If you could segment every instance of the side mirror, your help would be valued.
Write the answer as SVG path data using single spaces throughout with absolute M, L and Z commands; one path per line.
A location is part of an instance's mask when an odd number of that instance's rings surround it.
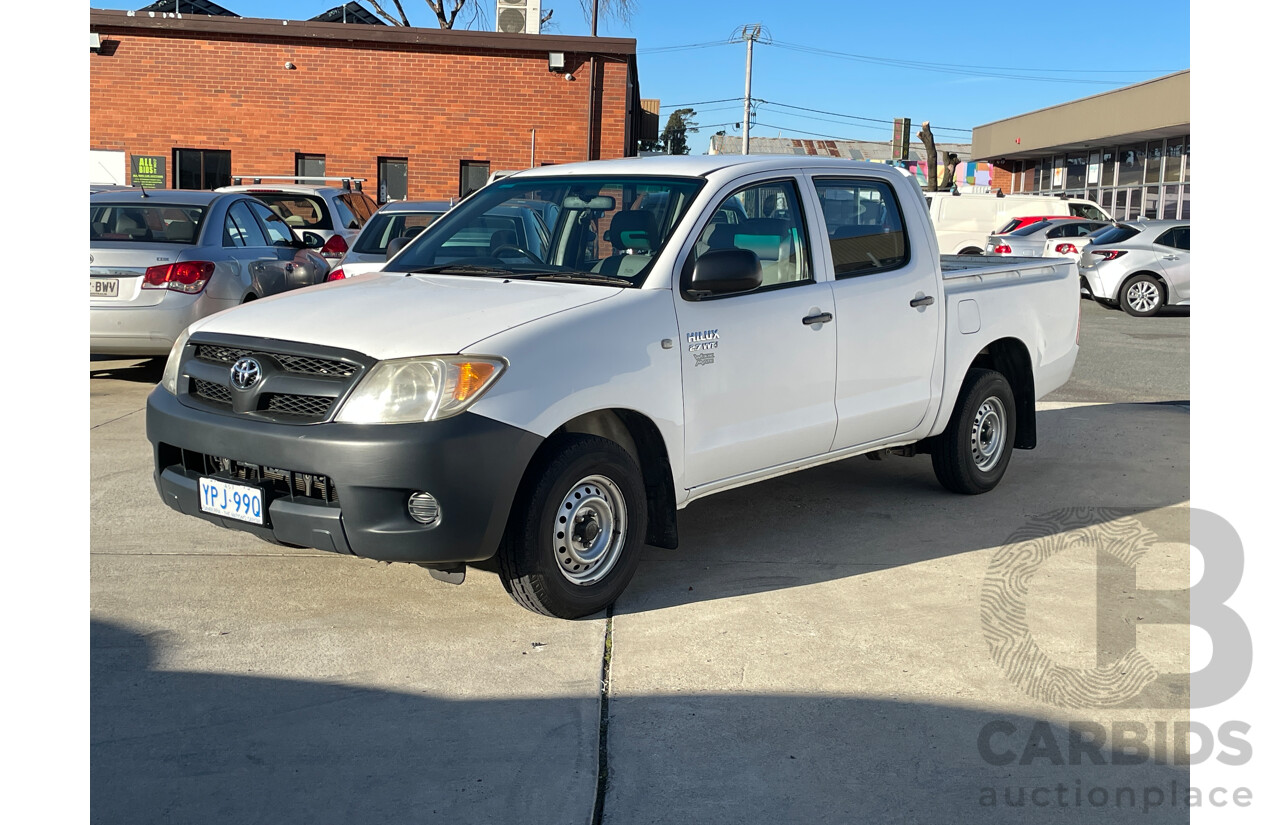
M 393 239 L 388 243 L 385 259 L 389 260 L 404 247 L 410 243 L 414 238 L 401 236 Z
M 755 252 L 746 249 L 731 248 L 711 250 L 705 253 L 691 266 L 686 264 L 681 280 L 681 289 L 684 294 L 695 300 L 732 294 L 749 292 L 760 287 L 762 283 L 762 269 L 760 261 Z
M 314 232 L 306 231 L 301 234 L 301 240 L 304 247 L 311 249 L 318 249 L 324 246 L 326 239 Z

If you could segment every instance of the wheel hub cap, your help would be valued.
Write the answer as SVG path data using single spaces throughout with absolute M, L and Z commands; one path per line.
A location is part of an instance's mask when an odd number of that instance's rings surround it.
M 988 398 L 979 406 L 973 422 L 971 433 L 971 450 L 976 466 L 980 471 L 989 472 L 999 461 L 1004 449 L 1006 436 L 1005 409 L 1001 400 L 993 396 Z
M 560 572 L 571 583 L 583 586 L 593 584 L 607 575 L 617 561 L 626 537 L 626 505 L 619 488 L 610 480 L 602 476 L 590 476 L 576 483 L 564 497 L 558 509 L 552 537 Z

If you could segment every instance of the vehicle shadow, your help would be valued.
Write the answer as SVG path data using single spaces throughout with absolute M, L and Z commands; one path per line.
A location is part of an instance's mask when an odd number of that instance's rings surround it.
M 162 645 L 125 627 L 94 620 L 90 626 L 90 758 L 91 821 L 97 823 L 274 823 L 559 823 L 591 821 L 599 769 L 599 699 L 575 697 L 472 699 L 253 675 L 165 670 L 156 665 Z M 705 694 L 614 696 L 609 704 L 603 822 L 777 823 L 782 822 L 1028 822 L 1031 815 L 1105 822 L 1186 821 L 1185 798 L 1173 807 L 1170 798 L 1187 792 L 1188 768 L 1146 760 L 1128 765 L 1106 744 L 1072 765 L 1070 730 L 1053 720 L 919 702 L 837 696 Z M 433 655 L 431 650 L 408 650 L 405 655 Z
M 680 549 L 672 551 L 648 547 L 636 576 L 615 607 L 615 613 L 635 613 L 690 603 L 813 584 L 1005 545 L 1014 533 L 1035 521 L 1041 533 L 1055 529 L 1043 515 L 1069 511 L 1072 530 L 1128 515 L 1137 517 L 1187 502 L 1190 498 L 1188 410 L 1171 405 L 1108 404 L 1071 407 L 1038 412 L 1039 448 L 1015 452 L 1005 477 L 995 490 L 975 497 L 948 493 L 936 482 L 928 455 L 872 461 L 857 457 L 721 493 L 690 504 L 679 516 Z M 1175 516 L 1163 511 L 1149 519 L 1164 540 L 1186 542 L 1189 528 L 1185 509 Z
M 90 378 L 106 378 L 139 383 L 157 384 L 161 380 L 166 362 L 166 357 L 134 359 L 123 359 L 112 356 L 90 356 Z

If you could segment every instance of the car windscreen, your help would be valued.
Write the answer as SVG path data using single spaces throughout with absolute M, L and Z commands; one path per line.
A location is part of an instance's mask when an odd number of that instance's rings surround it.
M 185 244 L 195 244 L 206 210 L 204 206 L 172 204 L 153 204 L 133 202 L 119 204 L 95 202 L 91 204 L 91 242 L 110 241 Z
M 391 213 L 376 213 L 366 224 L 353 247 L 354 252 L 364 254 L 385 254 L 388 245 L 393 239 L 401 237 L 413 237 L 436 220 L 443 212 L 393 212 Z
M 640 286 L 705 180 L 694 178 L 646 176 L 521 176 L 500 180 L 476 192 L 436 221 L 396 257 L 386 272 L 434 273 Z M 555 220 L 548 226 L 547 214 Z
M 316 229 L 329 231 L 333 226 L 328 210 L 322 198 L 305 194 L 258 190 L 249 190 L 248 194 L 263 202 L 284 220 L 288 225 L 296 230 Z
M 1091 243 L 1095 245 L 1121 243 L 1139 234 L 1140 229 L 1127 225 L 1119 224 L 1102 231 L 1092 236 Z

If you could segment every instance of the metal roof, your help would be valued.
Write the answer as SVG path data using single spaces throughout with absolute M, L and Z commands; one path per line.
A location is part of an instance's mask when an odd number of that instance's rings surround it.
M 890 142 L 824 139 L 819 140 L 778 137 L 759 137 L 752 135 L 751 140 L 752 154 L 792 154 L 800 156 L 816 156 L 839 157 L 854 160 L 887 160 L 895 159 Z M 739 154 L 741 150 L 741 137 L 732 135 L 712 135 L 710 149 L 711 154 Z M 935 147 L 939 153 L 955 153 L 962 162 L 970 161 L 971 144 L 963 144 L 936 142 Z M 925 153 L 923 143 L 911 142 L 909 160 L 924 160 Z
M 137 11 L 141 12 L 199 14 L 214 16 L 238 17 L 241 16 L 208 0 L 159 0 Z
M 310 21 L 323 22 L 372 25 L 384 25 L 388 24 L 356 2 L 349 2 L 343 5 L 332 8 L 309 19 Z

